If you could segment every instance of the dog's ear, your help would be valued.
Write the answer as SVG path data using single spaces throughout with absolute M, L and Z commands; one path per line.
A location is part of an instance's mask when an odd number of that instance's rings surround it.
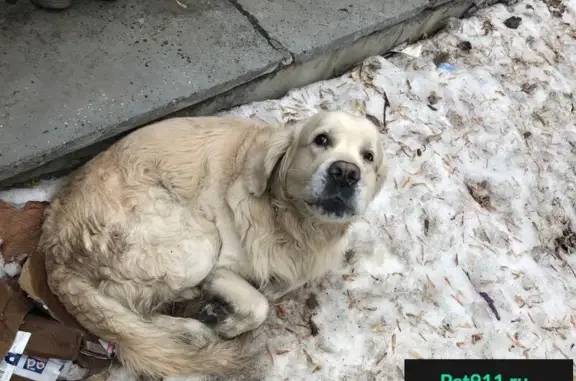
M 275 167 L 288 151 L 293 141 L 294 132 L 291 127 L 285 127 L 273 132 L 269 135 L 259 137 L 248 154 L 246 169 L 244 180 L 246 189 L 254 196 L 261 196 L 266 190 L 270 178 Z

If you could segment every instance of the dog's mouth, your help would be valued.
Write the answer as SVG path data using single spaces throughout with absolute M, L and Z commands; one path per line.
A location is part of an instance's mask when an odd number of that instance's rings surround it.
M 329 218 L 341 219 L 343 218 L 352 217 L 355 213 L 355 208 L 350 201 L 338 196 L 329 197 L 306 202 L 309 207 L 315 212 Z

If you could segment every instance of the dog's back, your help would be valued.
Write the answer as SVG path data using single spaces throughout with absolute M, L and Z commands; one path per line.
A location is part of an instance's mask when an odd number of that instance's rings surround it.
M 346 247 L 348 226 L 362 214 L 381 186 L 386 174 L 385 160 L 376 127 L 365 119 L 336 112 L 321 113 L 288 128 L 278 128 L 230 118 L 195 118 L 167 120 L 137 131 L 120 141 L 79 170 L 69 186 L 63 189 L 48 210 L 40 245 L 46 253 L 49 285 L 70 312 L 89 330 L 107 340 L 118 344 L 118 354 L 124 365 L 135 371 L 158 377 L 187 375 L 198 373 L 228 375 L 247 365 L 241 343 L 236 339 L 224 341 L 218 337 L 235 338 L 261 325 L 266 319 L 269 309 L 268 297 L 275 298 L 323 274 L 340 259 Z M 229 307 L 221 319 L 212 309 L 208 318 L 198 317 L 210 327 L 195 319 L 180 319 L 159 313 L 159 307 L 166 301 L 195 299 L 200 295 L 226 301 Z
M 135 371 L 156 376 L 184 375 L 198 372 L 225 376 L 247 365 L 239 341 L 222 341 L 209 329 L 198 321 L 151 314 L 181 289 L 192 288 L 206 277 L 214 265 L 221 244 L 214 226 L 209 221 L 210 209 L 202 213 L 197 210 L 203 196 L 208 209 L 222 201 L 221 190 L 226 188 L 223 183 L 239 175 L 246 150 L 260 130 L 254 123 L 227 118 L 184 118 L 168 120 L 146 127 L 129 135 L 79 169 L 69 184 L 62 189 L 48 209 L 40 244 L 46 255 L 49 285 L 70 313 L 91 332 L 118 344 L 118 354 L 124 365 Z

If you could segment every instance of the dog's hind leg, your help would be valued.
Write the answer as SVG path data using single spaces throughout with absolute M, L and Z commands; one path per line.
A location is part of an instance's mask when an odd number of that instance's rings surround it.
M 218 268 L 208 277 L 202 287 L 202 292 L 205 303 L 200 314 L 200 320 L 214 329 L 216 333 L 225 338 L 229 339 L 259 327 L 266 320 L 269 310 L 269 304 L 267 299 L 247 281 L 232 271 L 222 268 Z

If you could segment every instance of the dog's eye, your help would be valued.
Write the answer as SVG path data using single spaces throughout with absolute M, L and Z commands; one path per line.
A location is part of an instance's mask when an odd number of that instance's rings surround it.
M 318 146 L 327 147 L 329 143 L 329 137 L 325 134 L 324 133 L 317 135 L 314 139 L 314 144 L 316 144 Z
M 373 153 L 369 152 L 364 152 L 363 155 L 364 160 L 366 160 L 368 162 L 372 162 L 374 161 L 374 157 Z

